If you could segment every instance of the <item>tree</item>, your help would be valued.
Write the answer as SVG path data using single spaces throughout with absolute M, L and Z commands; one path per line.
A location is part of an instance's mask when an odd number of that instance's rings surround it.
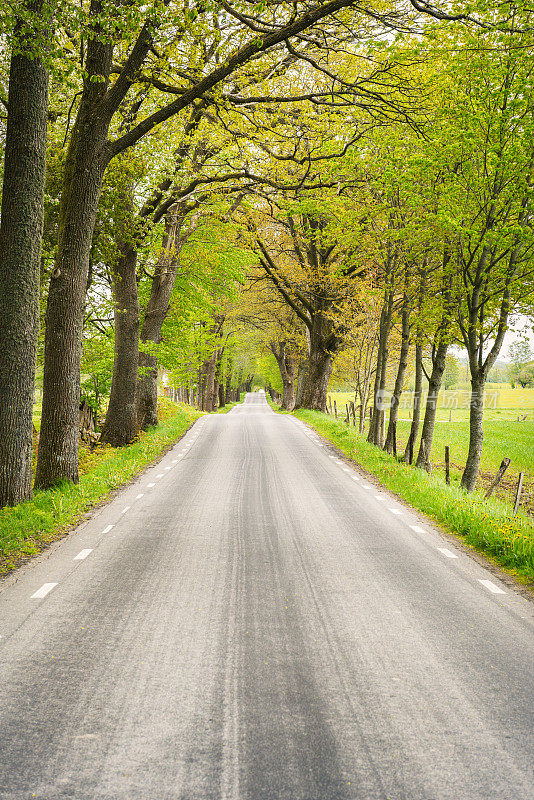
M 511 343 L 508 354 L 511 361 L 509 372 L 511 384 L 513 385 L 518 381 L 522 386 L 526 377 L 528 384 L 528 370 L 526 370 L 530 362 L 534 361 L 534 354 L 531 349 L 529 342 L 524 339 Z M 523 375 L 520 381 L 520 375 Z
M 443 376 L 443 385 L 446 390 L 454 387 L 460 381 L 460 367 L 456 358 L 452 354 L 447 354 L 445 361 L 445 368 Z
M 47 48 L 51 29 L 53 5 L 45 0 L 29 0 L 21 3 L 11 39 L 8 109 L 0 229 L 0 401 L 0 506 L 16 504 L 29 498 L 31 494 L 32 424 L 37 341 L 39 322 L 39 280 L 43 213 L 48 96 Z
M 88 18 L 83 87 L 67 152 L 59 217 L 58 248 L 48 296 L 46 323 L 45 361 L 41 434 L 35 484 L 43 489 L 60 479 L 78 480 L 77 447 L 78 443 L 77 426 L 82 320 L 91 245 L 105 170 L 111 161 L 141 140 L 147 133 L 206 97 L 245 64 L 276 47 L 285 47 L 290 39 L 342 9 L 355 4 L 354 0 L 334 0 L 309 8 L 304 4 L 295 11 L 294 3 L 277 3 L 277 24 L 271 24 L 271 17 L 252 22 L 228 5 L 223 13 L 199 6 L 188 13 L 165 17 L 161 4 L 151 7 L 133 4 L 128 13 L 133 23 L 139 20 L 137 37 L 132 41 L 124 29 L 124 9 L 100 0 L 91 0 Z M 171 62 L 183 52 L 187 63 L 175 65 L 177 74 L 185 76 L 183 85 L 174 87 L 143 73 L 148 58 L 157 52 L 157 34 L 162 27 L 162 46 L 172 53 Z M 137 115 L 147 95 L 147 84 L 159 92 L 174 95 L 172 102 L 156 103 L 156 109 L 114 138 L 108 138 L 114 116 L 126 99 L 131 103 L 132 113 Z M 111 81 L 119 45 L 129 52 L 115 80 Z M 235 36 L 220 37 L 220 14 L 227 14 L 225 22 L 234 29 Z M 212 38 L 211 47 L 205 47 L 208 30 Z M 233 49 L 230 41 L 238 42 Z M 199 65 L 191 71 L 191 64 Z

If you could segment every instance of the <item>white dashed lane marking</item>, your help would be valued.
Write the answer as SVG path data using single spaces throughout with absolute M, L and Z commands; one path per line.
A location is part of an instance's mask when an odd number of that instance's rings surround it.
M 394 508 L 389 508 L 388 510 L 392 513 L 396 515 L 401 515 L 402 513 L 402 511 L 398 509 Z
M 56 583 L 45 583 L 32 595 L 30 599 L 41 599 L 45 597 L 52 589 L 58 585 L 56 581 Z
M 419 526 L 415 525 L 410 525 L 409 527 L 414 531 L 418 533 L 423 533 L 425 532 L 423 528 Z
M 144 497 L 144 493 L 141 493 L 136 496 L 136 499 L 142 499 L 140 498 Z
M 84 560 L 93 550 L 92 548 L 88 548 L 83 550 L 74 557 L 74 560 Z
M 102 534 L 106 534 L 107 533 L 114 527 L 113 524 L 110 524 L 103 529 Z
M 157 475 L 156 478 L 157 479 L 159 479 L 163 477 L 164 475 L 165 474 L 161 473 Z
M 458 558 L 458 556 L 447 548 L 437 548 L 439 552 L 440 552 L 445 556 L 448 558 Z
M 153 488 L 155 485 L 156 484 L 152 482 L 147 484 L 147 488 Z
M 130 506 L 126 506 L 121 512 L 121 515 L 127 513 L 127 512 L 130 508 Z
M 491 592 L 495 594 L 506 594 L 502 589 L 489 580 L 485 580 L 479 579 L 480 583 Z

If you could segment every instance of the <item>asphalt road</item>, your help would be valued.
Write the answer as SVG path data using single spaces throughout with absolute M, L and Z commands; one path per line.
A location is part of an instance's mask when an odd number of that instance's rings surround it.
M 171 452 L 79 529 L 4 582 L 0 594 L 0 798 L 52 800 L 490 800 L 532 800 L 534 796 L 534 668 L 533 606 L 406 508 L 351 469 L 295 418 L 275 414 L 257 393 L 227 415 L 203 417 Z

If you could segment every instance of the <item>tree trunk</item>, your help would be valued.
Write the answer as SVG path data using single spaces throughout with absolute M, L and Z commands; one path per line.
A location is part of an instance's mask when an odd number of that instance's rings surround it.
M 306 383 L 307 367 L 308 359 L 305 357 L 299 359 L 298 370 L 297 387 L 295 401 L 295 407 L 299 408 L 302 404 L 302 400 Z
M 286 354 L 284 358 L 283 391 L 283 397 L 281 407 L 284 410 L 292 411 L 295 405 L 295 382 L 297 371 L 297 361 L 295 357 Z
M 297 370 L 297 360 L 287 352 L 287 341 L 271 342 L 269 346 L 277 362 L 281 375 L 283 387 L 283 394 L 282 398 L 281 409 L 291 411 L 295 405 L 295 381 Z
M 445 368 L 445 364 L 448 347 L 448 341 L 442 338 L 438 345 L 433 361 L 433 366 L 429 382 L 429 386 L 421 439 L 421 443 L 417 459 L 416 466 L 430 471 L 430 463 L 429 459 L 431 450 L 437 407 L 438 397 Z
M 22 29 L 18 22 L 13 33 L 19 52 L 11 56 L 8 98 L 9 109 L 7 122 L 0 231 L 0 367 L 0 506 L 17 504 L 31 497 L 31 474 L 34 386 L 39 314 L 39 280 L 42 231 L 48 97 L 48 74 L 42 58 L 24 56 L 28 42 L 21 37 Z M 34 14 L 41 15 L 43 5 L 41 1 L 25 4 Z M 33 55 L 36 41 L 33 37 L 29 44 Z
M 226 377 L 225 384 L 225 388 L 224 403 L 226 404 L 232 402 L 232 389 L 231 385 L 232 379 L 232 370 L 230 365 L 227 366 L 228 371 Z
M 306 377 L 306 381 L 300 405 L 303 408 L 325 412 L 326 408 L 328 387 L 329 380 L 332 372 L 332 355 L 324 349 L 319 343 L 317 346 L 312 348 L 309 359 L 309 363 Z
M 202 390 L 200 406 L 200 410 L 211 412 L 214 408 L 214 402 L 216 383 L 215 378 L 217 359 L 217 351 L 214 351 L 209 358 L 204 361 L 202 367 Z
M 479 468 L 483 442 L 483 419 L 484 397 L 485 377 L 483 373 L 472 378 L 471 382 L 472 386 L 470 412 L 470 436 L 468 456 L 461 481 L 461 485 L 466 491 L 471 492 L 474 490 Z
M 109 403 L 105 421 L 101 436 L 101 442 L 108 443 L 115 447 L 126 445 L 134 440 L 138 432 L 136 406 L 136 389 L 138 376 L 140 311 L 136 276 L 137 250 L 132 243 L 121 243 L 121 252 L 113 278 L 115 333 L 115 350 L 112 383 Z
M 333 356 L 340 345 L 333 331 L 332 321 L 326 317 L 321 309 L 313 314 L 309 331 L 309 354 L 305 384 L 300 402 L 298 407 L 326 412 L 328 385 L 333 367 Z
M 83 322 L 90 252 L 104 172 L 111 156 L 106 142 L 112 110 L 102 110 L 99 104 L 107 89 L 113 49 L 110 43 L 103 44 L 96 34 L 87 45 L 87 64 L 89 75 L 85 80 L 80 106 L 67 152 L 59 214 L 58 246 L 54 270 L 52 274 L 47 303 L 41 431 L 35 483 L 38 488 L 47 488 L 63 478 L 78 482 L 78 412 L 80 388 L 80 369 Z M 101 3 L 93 0 L 91 7 L 95 14 L 101 11 Z M 92 81 L 91 77 L 97 74 L 105 77 L 104 81 Z
M 162 327 L 166 317 L 179 264 L 179 248 L 177 244 L 178 232 L 183 219 L 170 211 L 165 220 L 165 232 L 160 261 L 155 270 L 151 285 L 151 290 L 141 329 L 140 338 L 141 343 L 156 346 L 161 340 Z M 138 427 L 144 429 L 158 424 L 157 411 L 157 357 L 140 346 L 139 373 L 136 398 Z
M 419 334 L 415 347 L 415 381 L 413 407 L 413 416 L 408 440 L 403 460 L 409 464 L 412 464 L 414 450 L 420 424 L 421 403 L 422 391 L 422 381 L 423 375 L 422 362 L 423 350 Z
M 383 394 L 386 385 L 387 365 L 389 352 L 388 345 L 392 322 L 393 312 L 393 291 L 387 290 L 381 314 L 378 349 L 377 354 L 377 367 L 375 377 L 373 404 L 373 411 L 367 441 L 381 447 L 385 410 L 381 407 Z
M 408 356 L 410 344 L 410 316 L 411 310 L 409 306 L 408 298 L 406 295 L 403 302 L 402 317 L 402 332 L 401 347 L 398 368 L 390 411 L 388 429 L 384 449 L 388 453 L 396 455 L 396 431 L 400 398 L 402 393 L 408 360 Z
M 94 146 L 84 157 L 80 152 L 75 152 L 66 166 L 66 184 L 60 208 L 59 241 L 55 268 L 52 274 L 47 304 L 41 432 L 35 484 L 40 488 L 47 488 L 63 478 L 78 482 L 78 412 L 80 389 L 80 369 L 83 323 L 90 251 L 105 165 L 105 161 L 96 154 Z M 81 149 L 82 142 L 73 135 L 73 150 Z

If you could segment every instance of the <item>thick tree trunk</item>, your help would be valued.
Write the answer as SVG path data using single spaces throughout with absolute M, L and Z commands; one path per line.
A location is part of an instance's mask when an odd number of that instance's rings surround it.
M 0 506 L 17 504 L 31 497 L 32 422 L 39 307 L 39 277 L 42 230 L 48 96 L 48 75 L 42 59 L 25 56 L 25 43 L 23 39 L 17 42 L 20 52 L 12 56 L 10 66 L 8 104 L 9 108 L 6 135 L 0 234 L 0 412 Z M 43 0 L 26 4 L 37 16 L 42 12 Z M 21 26 L 17 25 L 14 34 L 15 41 L 20 39 Z M 36 41 L 31 39 L 32 57 Z
M 388 453 L 396 455 L 396 429 L 398 417 L 398 410 L 403 387 L 408 360 L 408 356 L 410 345 L 410 309 L 407 296 L 405 297 L 402 312 L 402 324 L 401 345 L 398 368 L 390 410 L 388 429 L 385 442 L 384 449 Z
M 432 444 L 439 393 L 445 368 L 446 356 L 448 348 L 448 341 L 442 338 L 438 345 L 433 361 L 433 368 L 430 376 L 428 394 L 422 431 L 420 447 L 417 459 L 416 466 L 430 471 L 430 462 L 429 460 Z
M 55 268 L 52 274 L 47 303 L 42 414 L 39 450 L 35 483 L 38 488 L 47 488 L 63 478 L 78 482 L 78 412 L 80 389 L 80 369 L 83 323 L 90 251 L 106 161 L 96 146 L 84 150 L 85 138 L 73 136 L 71 157 L 66 166 L 66 183 L 60 209 L 59 240 Z
M 217 351 L 214 351 L 209 358 L 204 361 L 201 368 L 202 374 L 202 392 L 199 406 L 201 410 L 209 412 L 214 410 L 216 382 Z
M 101 442 L 108 443 L 115 447 L 125 445 L 133 441 L 138 434 L 136 400 L 136 389 L 138 377 L 140 313 L 136 278 L 137 250 L 132 243 L 122 243 L 120 248 L 121 252 L 113 277 L 114 314 L 115 324 L 115 350 L 112 383 L 109 403 L 105 421 L 101 436 Z
M 479 374 L 472 378 L 471 383 L 472 387 L 470 411 L 470 435 L 468 456 L 461 481 L 461 485 L 466 491 L 471 492 L 474 490 L 479 468 L 483 442 L 483 418 L 484 398 L 485 378 L 483 374 Z
M 415 381 L 413 405 L 413 416 L 409 436 L 404 455 L 404 461 L 412 465 L 415 445 L 419 429 L 421 409 L 423 366 L 422 362 L 423 350 L 419 335 L 415 347 Z
M 270 342 L 269 348 L 275 357 L 280 371 L 283 387 L 283 391 L 281 409 L 291 411 L 295 405 L 295 382 L 297 371 L 297 359 L 287 352 L 287 341 Z
M 326 317 L 321 309 L 313 314 L 309 331 L 309 353 L 305 384 L 300 402 L 297 407 L 326 412 L 328 385 L 333 367 L 333 356 L 340 345 L 333 331 L 332 321 Z
M 306 382 L 299 407 L 326 412 L 328 385 L 333 366 L 331 353 L 325 350 L 318 342 L 311 350 L 309 360 L 306 378 Z
M 158 370 L 157 357 L 145 351 L 139 351 L 138 371 L 139 375 L 137 384 L 136 399 L 136 406 L 137 424 L 140 429 L 145 430 L 150 427 L 158 425 L 157 406 L 157 384 Z
M 103 44 L 97 36 L 88 43 L 87 64 L 89 75 L 86 79 L 76 121 L 67 151 L 59 215 L 58 249 L 47 302 L 42 414 L 39 449 L 35 482 L 38 488 L 47 488 L 63 478 L 78 482 L 78 415 L 82 334 L 90 251 L 104 172 L 111 156 L 106 142 L 112 110 L 101 108 L 100 102 L 107 89 L 107 80 L 93 82 L 90 77 L 96 74 L 108 77 L 112 58 L 112 44 Z M 91 8 L 97 13 L 101 10 L 101 3 L 93 0 Z
M 283 385 L 283 396 L 281 408 L 289 411 L 293 410 L 295 403 L 295 382 L 297 370 L 297 360 L 292 356 L 286 354 L 284 358 L 284 374 L 282 375 Z

